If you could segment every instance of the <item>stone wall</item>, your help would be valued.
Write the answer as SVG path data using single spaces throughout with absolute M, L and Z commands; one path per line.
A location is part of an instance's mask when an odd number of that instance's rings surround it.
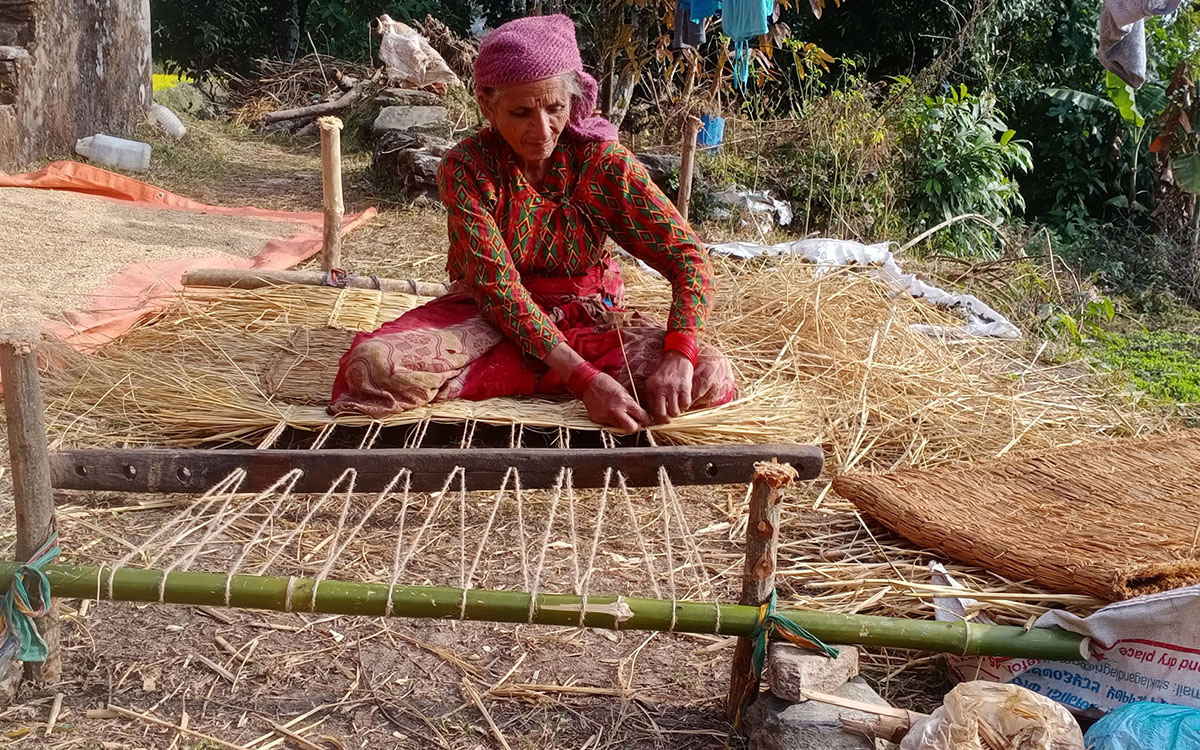
M 128 137 L 144 119 L 152 97 L 149 0 L 0 0 L 0 168 L 13 169 L 44 156 L 71 150 L 78 138 L 101 132 Z

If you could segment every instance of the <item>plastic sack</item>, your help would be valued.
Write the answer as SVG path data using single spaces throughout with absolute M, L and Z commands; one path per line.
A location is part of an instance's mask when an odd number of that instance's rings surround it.
M 1200 750 L 1200 709 L 1153 702 L 1139 702 L 1125 705 L 1113 710 L 1091 727 L 1086 735 L 1085 742 L 1089 750 Z
M 900 750 L 988 750 L 999 747 L 1009 750 L 1084 750 L 1083 737 L 1078 724 L 1065 708 L 1047 698 L 1015 685 L 975 681 L 960 684 L 946 696 L 943 705 L 935 710 L 930 717 L 913 726 L 901 743 Z
M 380 37 L 379 55 L 384 64 L 389 85 L 413 89 L 433 89 L 444 94 L 449 87 L 457 85 L 461 82 L 441 56 L 415 29 L 384 14 L 375 20 L 372 25 L 373 29 Z

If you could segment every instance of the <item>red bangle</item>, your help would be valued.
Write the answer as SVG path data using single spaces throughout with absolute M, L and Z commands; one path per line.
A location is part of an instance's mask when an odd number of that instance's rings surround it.
M 601 371 L 589 362 L 583 361 L 572 371 L 567 381 L 567 387 L 570 392 L 578 398 L 582 398 L 584 394 L 594 379 L 601 374 Z
M 694 335 L 681 332 L 671 332 L 667 334 L 664 344 L 664 352 L 675 351 L 682 354 L 695 366 L 698 360 L 699 352 L 697 340 Z

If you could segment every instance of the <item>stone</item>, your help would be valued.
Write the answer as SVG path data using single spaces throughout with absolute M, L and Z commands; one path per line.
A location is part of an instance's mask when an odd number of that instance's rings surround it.
M 155 92 L 153 99 L 178 115 L 186 114 L 201 119 L 213 119 L 216 115 L 216 109 L 212 101 L 198 88 L 192 84 L 186 83 L 180 83 L 173 87 Z
M 376 133 L 388 130 L 435 132 L 433 133 L 448 132 L 450 125 L 448 121 L 448 110 L 441 106 L 390 106 L 382 109 L 373 124 L 373 129 Z
M 440 106 L 443 99 L 433 92 L 389 87 L 384 89 L 376 96 L 375 101 L 386 106 L 392 105 L 401 106 Z
M 858 675 L 859 671 L 858 650 L 851 646 L 837 646 L 839 657 L 832 659 L 785 642 L 772 642 L 769 648 L 767 662 L 767 678 L 770 691 L 776 696 L 789 702 L 803 702 L 802 689 L 832 693 Z
M 680 169 L 682 161 L 680 157 L 667 155 L 651 154 L 637 154 L 636 157 L 645 167 L 650 177 L 660 189 L 669 194 L 673 193 L 677 189 Z
M 405 191 L 411 198 L 423 198 L 435 204 L 438 200 L 436 172 L 442 157 L 454 144 L 449 140 L 425 133 L 410 131 L 386 130 L 378 133 L 375 141 L 373 161 L 374 177 L 378 184 L 397 187 Z
M 659 154 L 637 154 L 636 158 L 645 166 L 650 177 L 661 190 L 669 195 L 674 195 L 678 188 L 682 159 L 678 156 Z M 703 175 L 698 165 L 694 163 L 693 170 L 693 184 L 697 186 L 703 183 Z
M 841 717 L 863 720 L 875 720 L 874 716 L 862 712 L 812 701 L 801 703 L 791 703 L 768 693 L 763 695 L 752 705 L 742 720 L 749 736 L 751 750 L 876 750 L 875 740 L 842 730 Z M 856 678 L 833 693 L 839 697 L 882 706 L 889 705 L 860 678 Z

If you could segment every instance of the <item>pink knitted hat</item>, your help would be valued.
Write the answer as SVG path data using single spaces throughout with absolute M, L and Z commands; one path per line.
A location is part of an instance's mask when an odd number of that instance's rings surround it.
M 572 72 L 577 72 L 584 96 L 573 98 L 567 132 L 579 139 L 590 141 L 618 141 L 618 131 L 608 120 L 593 116 L 598 92 L 598 82 L 584 71 L 576 40 L 574 24 L 565 14 L 522 18 L 505 23 L 487 35 L 482 41 L 474 69 L 476 84 L 482 87 L 501 87 L 532 82 Z

